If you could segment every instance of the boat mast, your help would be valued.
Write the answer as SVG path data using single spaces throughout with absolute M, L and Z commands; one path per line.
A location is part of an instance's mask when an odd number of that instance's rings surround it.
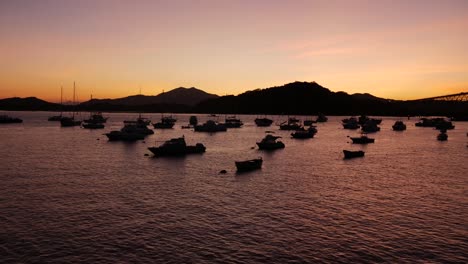
M 74 119 L 74 117 L 76 108 L 75 110 L 75 80 L 73 83 L 73 111 L 72 115 Z
M 62 116 L 63 112 L 63 86 L 61 86 L 61 96 L 60 107 L 61 111 L 60 116 Z

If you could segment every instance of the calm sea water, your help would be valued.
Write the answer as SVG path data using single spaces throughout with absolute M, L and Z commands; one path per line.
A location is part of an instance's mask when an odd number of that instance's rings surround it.
M 61 128 L 57 122 L 47 122 L 47 112 L 10 112 L 9 115 L 24 118 L 24 124 L 0 125 L 0 263 L 65 263 L 70 262 L 103 263 L 255 263 L 377 262 L 424 263 L 468 262 L 468 123 L 458 122 L 454 130 L 450 130 L 448 142 L 438 142 L 434 129 L 414 127 L 415 119 L 407 121 L 408 131 L 392 132 L 391 126 L 397 118 L 384 117 L 381 131 L 372 135 L 377 143 L 364 146 L 351 145 L 347 136 L 358 135 L 357 131 L 343 130 L 340 124 L 341 117 L 331 117 L 328 123 L 318 124 L 318 133 L 315 138 L 307 140 L 291 139 L 288 131 L 279 131 L 277 126 L 258 128 L 253 122 L 254 116 L 239 116 L 245 123 L 245 127 L 218 134 L 197 133 L 180 127 L 188 123 L 189 115 L 176 115 L 178 122 L 173 130 L 157 130 L 143 142 L 130 143 L 108 142 L 103 133 L 120 128 L 124 119 L 134 118 L 136 114 L 107 114 L 110 118 L 104 130 L 88 130 L 80 128 Z M 188 144 L 203 143 L 207 148 L 207 153 L 179 158 L 153 158 L 147 148 L 183 134 Z M 283 137 L 286 149 L 265 153 L 254 148 L 268 129 Z M 234 161 L 260 157 L 264 159 L 263 169 L 236 175 Z M 367 155 L 361 159 L 343 160 L 342 149 L 364 149 Z M 157 114 L 148 114 L 155 121 L 161 117 Z M 200 122 L 209 118 L 205 115 L 198 115 Z M 224 168 L 228 174 L 218 174 Z

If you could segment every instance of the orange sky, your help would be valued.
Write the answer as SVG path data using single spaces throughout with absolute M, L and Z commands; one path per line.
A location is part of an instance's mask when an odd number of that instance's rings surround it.
M 315 81 L 333 91 L 360 92 L 393 99 L 414 99 L 468 91 L 468 1 L 363 1 L 312 1 L 254 1 L 200 0 L 151 1 L 87 0 L 77 1 L 65 0 L 19 1 L 0 1 L 0 98 L 33 96 L 52 101 L 60 101 L 60 86 L 64 87 L 64 100 L 71 100 L 73 81 L 77 81 L 77 94 L 81 101 L 89 99 L 91 93 L 96 98 L 116 98 L 138 93 L 140 86 L 143 94 L 154 95 L 180 86 L 197 88 L 220 95 L 241 93 L 247 90 L 276 86 L 295 81 Z

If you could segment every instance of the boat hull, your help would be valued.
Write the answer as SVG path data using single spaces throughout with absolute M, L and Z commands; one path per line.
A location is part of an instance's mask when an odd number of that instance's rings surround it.
M 263 161 L 262 159 L 251 159 L 253 160 L 239 161 L 235 161 L 235 164 L 238 172 L 243 172 L 250 171 L 254 170 L 261 169 L 261 168 Z
M 362 151 L 353 151 L 343 150 L 345 160 L 346 159 L 350 159 L 360 157 L 364 157 L 364 153 L 366 152 Z

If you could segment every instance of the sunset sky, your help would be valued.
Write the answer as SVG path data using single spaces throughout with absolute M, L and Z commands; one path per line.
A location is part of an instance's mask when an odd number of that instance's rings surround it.
M 143 94 L 152 95 L 178 87 L 194 87 L 220 95 L 241 93 L 247 90 L 276 86 L 295 81 L 315 81 L 333 91 L 370 93 L 380 97 L 399 99 L 413 99 L 468 91 L 468 1 L 394 0 L 345 1 L 323 0 L 254 1 L 214 0 L 121 1 L 117 0 L 1 0 L 0 8 L 0 98 L 34 96 L 51 101 L 60 101 L 60 86 L 64 86 L 64 99 L 71 100 L 73 80 L 77 82 L 77 94 L 81 101 L 89 99 L 91 93 L 96 98 L 115 98 L 139 93 L 140 86 Z

